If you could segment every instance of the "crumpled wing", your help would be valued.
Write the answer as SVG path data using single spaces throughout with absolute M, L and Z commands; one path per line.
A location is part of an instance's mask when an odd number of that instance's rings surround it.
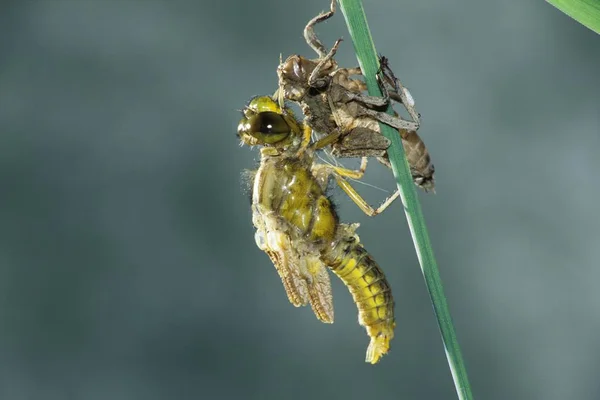
M 300 254 L 296 249 L 300 244 L 292 244 L 292 239 L 280 223 L 273 224 L 269 217 L 265 217 L 259 213 L 255 213 L 253 220 L 257 230 L 255 237 L 257 246 L 268 254 L 276 269 L 281 279 L 289 300 L 296 307 L 303 306 L 310 303 L 313 311 L 319 320 L 326 323 L 332 323 L 334 315 L 330 279 L 326 268 L 317 256 L 305 251 Z M 274 227 L 278 229 L 268 229 Z
M 325 323 L 333 323 L 334 319 L 334 313 L 332 292 L 329 274 L 324 264 L 317 258 L 313 256 L 305 259 L 307 266 L 308 274 L 307 278 L 309 299 L 313 311 L 319 320 Z

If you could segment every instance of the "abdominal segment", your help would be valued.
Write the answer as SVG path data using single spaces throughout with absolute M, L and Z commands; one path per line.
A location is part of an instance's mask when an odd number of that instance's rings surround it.
M 394 303 L 390 287 L 383 272 L 375 261 L 360 243 L 353 226 L 343 225 L 344 235 L 340 237 L 339 241 L 326 257 L 328 265 L 332 270 L 344 283 L 348 288 L 358 308 L 360 326 L 365 326 L 368 335 L 371 339 L 367 352 L 366 361 L 375 364 L 389 349 L 389 342 L 393 338 L 395 325 L 394 314 Z

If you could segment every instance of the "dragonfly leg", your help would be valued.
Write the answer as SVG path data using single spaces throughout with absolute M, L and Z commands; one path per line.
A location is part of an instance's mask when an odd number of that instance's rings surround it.
M 380 65 L 380 75 L 384 81 L 388 83 L 393 88 L 390 92 L 390 97 L 404 106 L 411 117 L 416 123 L 420 124 L 420 116 L 416 111 L 414 105 L 414 100 L 408 98 L 410 95 L 390 68 L 388 58 L 381 56 L 379 57 Z
M 318 15 L 309 21 L 304 30 L 304 36 L 307 43 L 319 56 L 319 58 L 325 57 L 327 52 L 324 46 L 317 36 L 314 30 L 314 26 L 318 23 L 322 22 L 332 17 L 336 10 L 336 0 L 332 0 L 330 6 L 330 11 L 324 12 Z
M 338 39 L 334 44 L 331 50 L 326 54 L 322 56 L 319 62 L 315 68 L 311 73 L 308 80 L 308 86 L 312 88 L 322 89 L 330 83 L 331 77 L 322 73 L 327 67 L 331 68 L 331 65 L 328 65 L 336 53 L 339 46 L 343 39 Z
M 307 125 L 303 125 L 302 130 L 303 130 L 302 141 L 300 146 L 296 154 L 298 157 L 302 155 L 310 146 L 312 134 L 312 129 Z
M 386 107 L 390 102 L 390 96 L 387 88 L 380 75 L 377 75 L 377 81 L 382 93 L 382 97 L 372 96 L 363 94 L 358 91 L 354 91 L 347 89 L 348 91 L 346 95 L 348 99 L 359 102 L 370 108 L 379 108 Z
M 368 157 L 362 157 L 360 166 L 358 170 L 353 170 L 341 167 L 333 166 L 329 167 L 336 173 L 341 176 L 353 179 L 362 179 L 366 170 L 368 161 Z
M 342 132 L 341 129 L 336 129 L 335 132 L 329 134 L 315 142 L 310 146 L 314 150 L 318 150 L 323 148 L 335 142 L 342 136 Z
M 395 199 L 399 198 L 399 191 L 397 190 L 390 196 L 377 208 L 373 208 L 356 190 L 352 185 L 339 174 L 334 175 L 337 183 L 340 187 L 350 198 L 366 215 L 371 216 L 375 216 L 381 213 L 391 205 Z
M 400 93 L 393 91 L 389 91 L 379 74 L 377 78 L 384 97 L 368 96 L 344 87 L 345 92 L 345 96 L 348 100 L 359 102 L 365 106 L 363 113 L 381 122 L 391 126 L 397 129 L 417 130 L 419 126 L 419 117 L 406 98 L 403 88 Z M 381 108 L 386 106 L 390 103 L 390 98 L 403 104 L 415 122 L 405 120 L 398 116 L 393 116 L 381 111 L 374 110 L 371 108 Z
M 360 168 L 359 170 L 354 170 L 328 165 L 318 165 L 315 172 L 323 182 L 326 182 L 326 176 L 333 175 L 337 183 L 340 187 L 357 206 L 368 216 L 375 216 L 383 212 L 393 201 L 399 197 L 399 191 L 397 190 L 390 196 L 386 199 L 376 208 L 372 207 L 356 190 L 345 178 L 357 179 L 361 179 L 363 176 L 367 166 L 367 158 L 363 156 Z
M 373 118 L 378 121 L 397 129 L 404 129 L 410 131 L 417 131 L 420 125 L 416 122 L 410 121 L 405 120 L 398 116 L 392 115 L 386 114 L 388 113 L 368 109 L 367 107 L 360 111 L 365 115 L 369 116 Z
M 338 175 L 354 179 L 360 179 L 363 177 L 367 167 L 368 159 L 367 157 L 362 157 L 361 164 L 358 170 L 354 170 L 336 166 L 327 164 L 315 164 L 312 168 L 312 172 L 317 178 L 321 185 L 325 189 L 328 183 L 330 175 Z

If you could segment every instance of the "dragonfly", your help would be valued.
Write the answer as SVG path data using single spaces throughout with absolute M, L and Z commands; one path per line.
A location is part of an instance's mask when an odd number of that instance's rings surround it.
M 256 245 L 269 256 L 281 279 L 290 302 L 296 307 L 310 304 L 316 317 L 324 323 L 334 323 L 334 312 L 329 270 L 339 277 L 349 290 L 358 309 L 358 322 L 365 328 L 370 339 L 365 361 L 374 364 L 388 352 L 395 328 L 394 302 L 390 286 L 381 268 L 363 246 L 356 231 L 359 224 L 343 224 L 325 191 L 331 178 L 363 209 L 374 215 L 384 210 L 398 195 L 391 196 L 375 210 L 367 204 L 348 182 L 347 178 L 360 179 L 366 167 L 363 163 L 358 171 L 316 161 L 315 153 L 329 143 L 328 138 L 313 141 L 311 128 L 299 122 L 288 107 L 283 107 L 269 95 L 252 99 L 243 111 L 243 117 L 238 126 L 238 134 L 242 145 L 260 146 L 260 166 L 251 174 L 252 198 L 252 221 L 256 230 L 255 237 Z
M 365 95 L 366 83 L 356 77 L 363 76 L 360 68 L 340 68 L 334 58 L 341 42 L 339 38 L 328 52 L 314 31 L 315 25 L 332 17 L 336 10 L 336 1 L 332 0 L 329 11 L 321 13 L 309 21 L 304 30 L 304 36 L 307 43 L 317 54 L 319 58 L 311 59 L 298 55 L 291 55 L 285 61 L 281 61 L 277 69 L 278 81 L 278 88 L 274 95 L 282 106 L 285 100 L 297 103 L 305 114 L 304 123 L 322 136 L 330 136 L 331 154 L 337 157 L 375 157 L 382 163 L 391 168 L 387 154 L 390 141 L 381 134 L 379 122 L 392 126 L 399 131 L 414 182 L 419 187 L 426 191 L 434 191 L 434 175 L 435 169 L 426 146 L 417 132 L 420 125 L 420 117 L 414 107 L 414 101 L 407 89 L 403 87 L 392 71 L 386 58 L 381 57 L 380 83 L 384 98 Z M 407 109 L 412 121 L 403 120 L 398 114 L 390 115 L 384 111 L 389 104 L 390 98 L 400 103 Z

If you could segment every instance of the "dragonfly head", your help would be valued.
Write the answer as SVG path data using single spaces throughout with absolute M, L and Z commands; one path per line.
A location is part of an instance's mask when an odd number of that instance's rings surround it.
M 243 111 L 244 116 L 238 126 L 238 134 L 243 144 L 252 146 L 259 145 L 282 149 L 298 142 L 302 135 L 301 129 L 292 112 L 286 108 L 282 109 L 274 99 L 268 96 L 263 96 L 252 99 L 248 105 Z

